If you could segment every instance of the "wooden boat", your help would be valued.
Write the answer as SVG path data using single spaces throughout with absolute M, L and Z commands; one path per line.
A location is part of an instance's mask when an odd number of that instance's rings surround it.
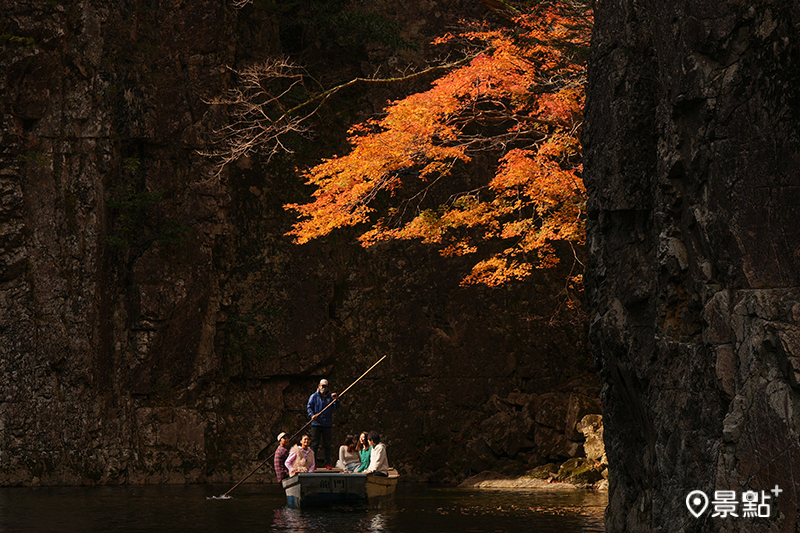
M 361 474 L 345 473 L 338 469 L 317 471 L 310 473 L 300 473 L 281 481 L 286 494 L 288 507 L 297 509 L 304 508 L 337 506 L 374 509 L 382 509 L 393 505 L 395 491 L 399 476 L 396 470 L 391 469 L 388 477 Z

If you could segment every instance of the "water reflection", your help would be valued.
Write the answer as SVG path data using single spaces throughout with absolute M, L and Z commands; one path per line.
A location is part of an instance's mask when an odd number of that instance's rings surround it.
M 462 493 L 461 497 L 453 496 L 454 505 L 449 509 L 441 509 L 442 513 L 453 512 L 468 516 L 526 516 L 583 517 L 593 522 L 602 522 L 608 494 L 574 490 L 542 491 L 487 491 Z
M 576 532 L 587 533 L 604 531 L 603 515 L 607 500 L 607 494 L 576 491 L 533 491 L 521 492 L 499 491 L 467 491 L 455 489 L 440 489 L 410 485 L 399 488 L 396 508 L 386 511 L 357 511 L 345 509 L 332 510 L 279 508 L 274 511 L 271 531 L 278 533 L 304 533 L 353 531 L 375 533 L 469 533 L 526 531 L 568 533 Z
M 505 532 L 570 533 L 603 532 L 603 513 L 608 495 L 577 491 L 546 492 L 469 491 L 420 485 L 403 485 L 398 488 L 395 507 L 389 510 L 363 511 L 348 509 L 326 510 L 299 510 L 287 508 L 284 494 L 278 486 L 242 485 L 230 500 L 207 500 L 208 496 L 222 493 L 228 486 L 199 486 L 4 488 L 0 488 L 0 531 L 37 533 L 55 531 L 107 532 L 186 531 L 209 532 L 256 531 L 279 533 L 468 533 Z
M 383 514 L 377 514 L 371 518 L 370 522 L 370 526 L 368 530 L 371 533 L 377 533 L 386 531 L 386 520 Z
M 390 532 L 388 515 L 377 512 L 355 511 L 343 509 L 329 510 L 305 509 L 304 510 L 284 508 L 275 509 L 271 531 L 287 533 L 354 531 L 372 533 L 385 533 Z
M 491 491 L 469 491 L 454 489 L 446 489 L 439 491 L 433 491 L 427 499 L 429 503 L 409 514 L 425 524 L 423 531 L 450 531 L 457 533 L 495 531 L 528 531 L 565 533 L 574 532 L 604 532 L 603 517 L 608 494 L 571 490 Z M 442 529 L 437 529 L 437 516 L 442 525 Z

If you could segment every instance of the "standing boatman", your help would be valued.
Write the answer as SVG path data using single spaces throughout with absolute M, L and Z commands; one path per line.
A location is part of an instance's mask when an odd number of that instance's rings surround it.
M 318 449 L 322 440 L 324 455 L 324 464 L 326 468 L 331 469 L 332 422 L 333 416 L 332 410 L 339 408 L 338 393 L 328 393 L 328 380 L 322 379 L 319 383 L 317 391 L 310 396 L 307 405 L 307 412 L 312 421 L 311 424 L 311 447 L 315 457 L 319 458 Z M 333 402 L 335 404 L 330 408 L 324 409 Z

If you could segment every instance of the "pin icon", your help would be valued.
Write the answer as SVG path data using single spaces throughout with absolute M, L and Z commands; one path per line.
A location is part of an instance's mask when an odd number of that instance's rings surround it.
M 707 508 L 709 504 L 709 500 L 707 495 L 703 491 L 695 490 L 688 494 L 686 501 L 686 505 L 690 512 L 695 518 L 699 518 Z

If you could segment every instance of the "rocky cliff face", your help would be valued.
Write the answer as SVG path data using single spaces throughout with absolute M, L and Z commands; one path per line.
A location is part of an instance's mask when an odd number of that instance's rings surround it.
M 585 179 L 591 195 L 588 234 L 592 261 L 588 283 L 593 313 L 590 341 L 602 373 L 606 449 L 612 474 L 607 522 L 609 531 L 796 531 L 798 522 L 794 475 L 800 467 L 800 383 L 797 378 L 800 358 L 800 225 L 796 224 L 800 207 L 800 83 L 800 11 L 796 3 L 779 1 L 665 2 L 606 0 L 598 1 L 587 107 Z M 770 502 L 773 518 L 756 520 L 741 518 L 712 518 L 713 505 L 698 519 L 689 514 L 684 501 L 691 490 L 703 490 L 713 501 L 714 491 L 735 490 L 740 503 L 744 491 L 768 491 L 777 485 L 785 491 Z
M 347 431 L 379 429 L 390 446 L 392 463 L 418 479 L 449 480 L 500 461 L 522 469 L 536 459 L 535 411 L 527 413 L 529 426 L 516 444 L 482 443 L 481 423 L 501 410 L 513 414 L 589 368 L 582 325 L 547 323 L 557 314 L 548 276 L 498 290 L 457 287 L 468 265 L 443 259 L 424 247 L 393 245 L 364 252 L 343 233 L 323 242 L 297 248 L 283 234 L 291 224 L 281 206 L 307 195 L 291 170 L 301 160 L 285 160 L 263 169 L 256 160 L 241 161 L 222 181 L 214 179 L 211 163 L 196 153 L 206 147 L 211 131 L 226 121 L 225 112 L 206 103 L 234 83 L 230 67 L 282 52 L 295 38 L 268 3 L 257 2 L 239 11 L 222 1 L 132 0 L 122 2 L 29 0 L 1 3 L 0 136 L 0 484 L 113 483 L 232 481 L 250 471 L 256 453 L 280 431 L 294 431 L 307 421 L 303 406 L 322 375 L 340 391 L 385 353 L 390 358 L 354 389 L 337 415 L 337 440 Z M 481 4 L 452 1 L 375 4 L 419 50 L 396 52 L 374 44 L 360 52 L 362 61 L 341 66 L 374 74 L 376 66 L 423 59 L 429 38 Z M 352 96 L 349 106 L 369 111 L 383 104 L 388 94 Z M 336 57 L 335 45 L 311 39 L 317 57 Z M 595 395 L 593 386 L 573 385 L 557 394 Z M 269 470 L 253 479 L 272 480 Z M 568 438 L 558 433 L 559 451 Z
M 220 278 L 213 265 L 215 240 L 225 229 L 225 189 L 207 179 L 209 168 L 195 153 L 210 115 L 202 100 L 224 87 L 226 76 L 221 66 L 232 60 L 233 51 L 224 32 L 236 19 L 217 2 L 176 3 L 169 9 L 158 9 L 157 3 L 7 2 L 3 5 L 2 147 L 2 266 L 0 270 L 0 305 L 2 336 L 2 482 L 95 481 L 138 475 L 132 464 L 150 465 L 164 478 L 198 477 L 206 459 L 205 433 L 215 423 L 190 404 L 169 407 L 148 401 L 155 391 L 169 391 L 179 383 L 196 387 L 197 378 L 208 371 L 207 355 L 213 354 Z M 167 228 L 186 227 L 185 238 L 175 245 L 166 244 Z

